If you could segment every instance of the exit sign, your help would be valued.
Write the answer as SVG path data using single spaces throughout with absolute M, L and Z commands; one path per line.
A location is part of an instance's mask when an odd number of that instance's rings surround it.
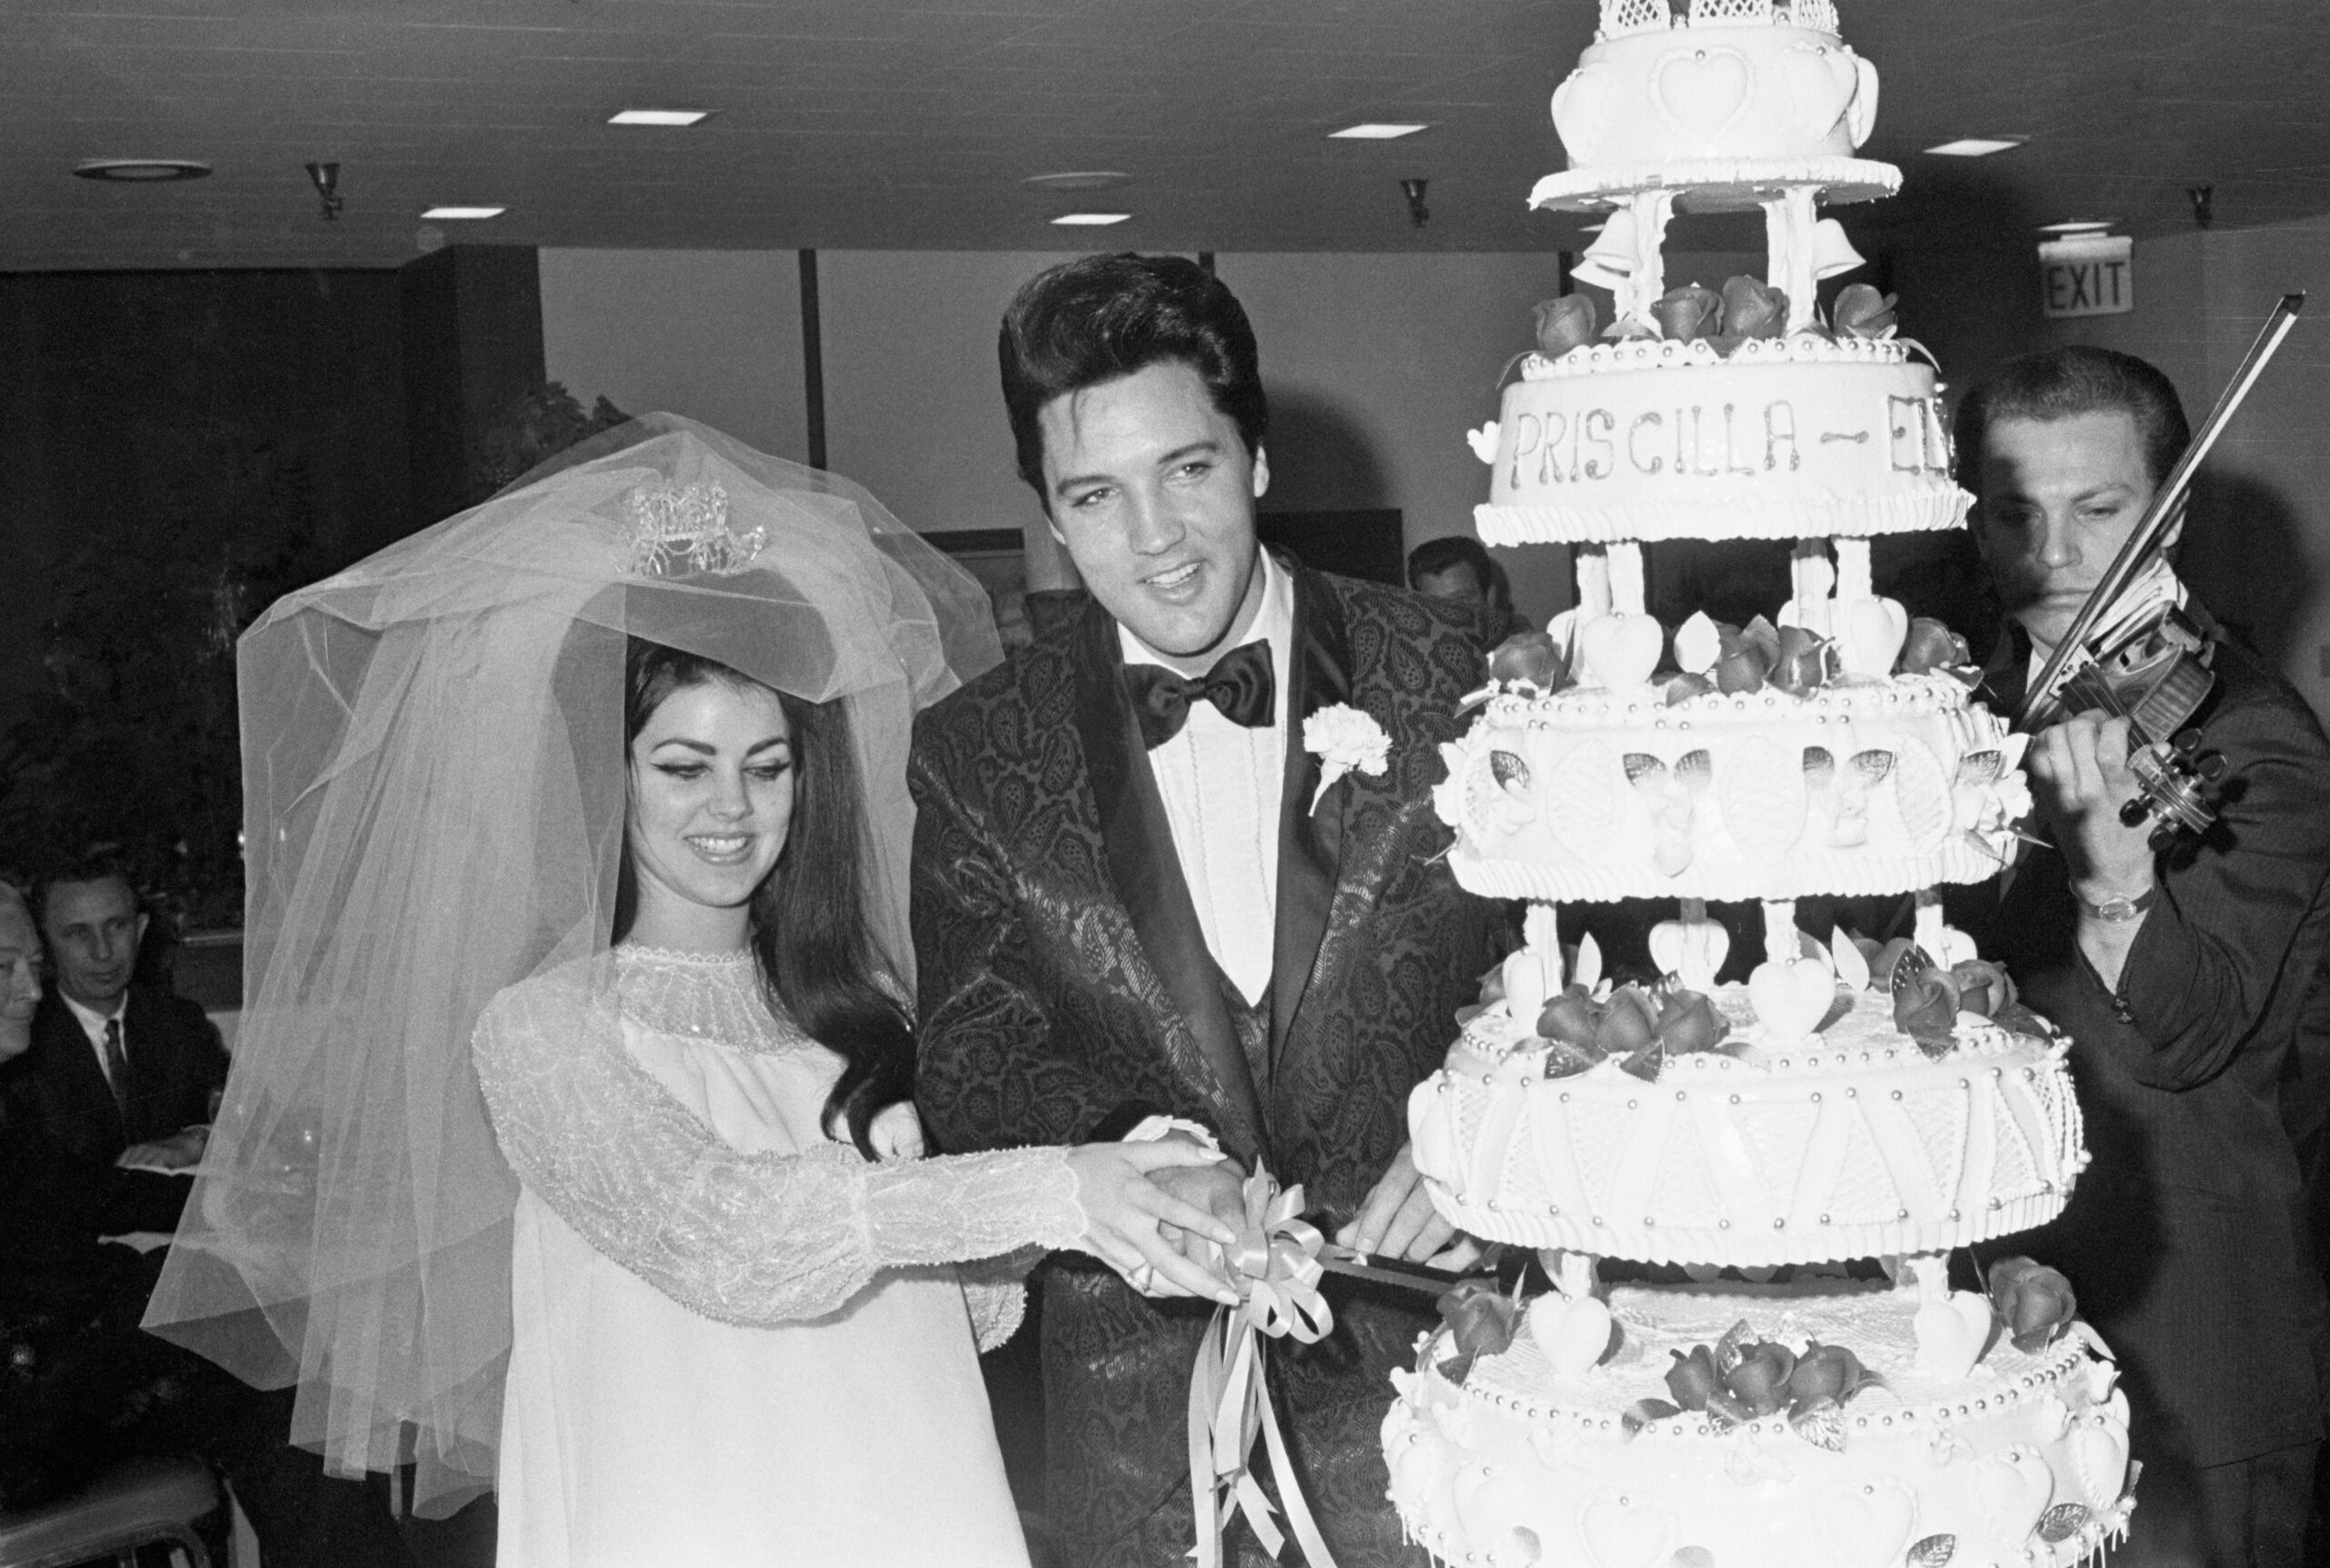
M 2040 247 L 2044 314 L 2050 318 L 2072 318 L 2131 312 L 2134 305 L 2131 238 L 2123 236 L 2082 235 L 2044 242 Z

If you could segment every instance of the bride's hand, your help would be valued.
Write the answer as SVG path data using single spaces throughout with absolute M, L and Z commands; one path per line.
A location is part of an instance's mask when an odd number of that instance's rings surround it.
M 927 1154 L 923 1126 L 912 1100 L 901 1100 L 886 1107 L 871 1118 L 866 1135 L 877 1158 L 885 1162 L 918 1159 Z
M 1150 1141 L 1088 1144 L 1069 1150 L 1067 1160 L 1078 1181 L 1077 1199 L 1088 1220 L 1081 1249 L 1101 1259 L 1149 1295 L 1200 1296 L 1235 1307 L 1241 1300 L 1228 1280 L 1190 1259 L 1160 1232 L 1160 1223 L 1205 1237 L 1226 1248 L 1235 1241 L 1235 1232 L 1214 1215 L 1167 1192 L 1148 1178 L 1153 1170 L 1218 1164 L 1222 1157 L 1179 1138 Z

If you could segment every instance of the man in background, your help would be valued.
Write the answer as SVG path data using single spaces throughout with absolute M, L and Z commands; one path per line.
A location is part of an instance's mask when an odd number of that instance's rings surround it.
M 2006 963 L 2030 1005 L 2067 1034 L 2092 1160 L 2058 1221 L 2008 1243 L 2065 1272 L 2089 1320 L 2117 1354 L 2143 1479 L 2124 1563 L 2202 1563 L 2219 1568 L 2299 1562 L 2324 1419 L 2314 1352 L 2325 1321 L 2324 1290 L 2305 1230 L 2299 1168 L 2280 1113 L 2283 1074 L 2330 927 L 2330 747 L 2308 706 L 2280 676 L 2229 639 L 2173 573 L 2173 530 L 2141 581 L 2154 603 L 2177 603 L 2204 634 L 2218 692 L 2198 716 L 2203 746 L 2228 764 L 2222 815 L 2200 838 L 2151 842 L 2152 820 L 2125 824 L 2120 809 L 2141 792 L 2128 764 L 2128 722 L 2092 713 L 2063 719 L 2033 736 L 2027 764 L 2044 848 L 2025 851 L 2010 878 L 1957 891 L 1950 909 L 1985 956 Z M 2140 359 L 2082 346 L 2011 360 L 1970 391 L 1956 418 L 1961 481 L 1976 494 L 1973 533 L 2008 628 L 1990 663 L 1991 704 L 2012 713 L 2190 441 L 2183 412 L 2167 378 Z
M 1514 611 L 1509 580 L 1480 542 L 1467 535 L 1450 535 L 1427 541 L 1410 551 L 1405 567 L 1410 589 L 1427 596 L 1483 608 L 1492 646 L 1522 628 Z
M 204 1152 L 214 1096 L 223 1088 L 229 1062 L 217 1031 L 195 1003 L 133 980 L 147 922 L 125 868 L 110 860 L 90 858 L 46 878 L 39 890 L 41 926 L 56 981 L 34 1017 L 31 1047 L 5 1076 L 5 1094 L 13 1117 L 39 1127 L 55 1144 L 84 1161 L 176 1170 L 193 1167 Z

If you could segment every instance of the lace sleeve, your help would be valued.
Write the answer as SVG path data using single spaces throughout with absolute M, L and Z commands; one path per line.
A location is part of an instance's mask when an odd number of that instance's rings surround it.
M 989 1351 L 1009 1341 L 1024 1321 L 1028 1288 L 1025 1276 L 1045 1257 L 1044 1248 L 1028 1247 L 1002 1256 L 965 1263 L 957 1270 L 966 1297 L 980 1352 Z
M 590 996 L 579 977 L 550 976 L 501 994 L 480 1018 L 473 1052 L 496 1138 L 521 1180 L 596 1249 L 687 1307 L 724 1322 L 759 1324 L 818 1317 L 842 1305 L 884 1267 L 994 1257 L 1027 1244 L 1073 1247 L 1086 1228 L 1064 1149 L 1034 1148 L 877 1167 L 835 1143 L 793 1157 L 743 1154 L 721 1141 L 628 1055 L 612 1001 Z

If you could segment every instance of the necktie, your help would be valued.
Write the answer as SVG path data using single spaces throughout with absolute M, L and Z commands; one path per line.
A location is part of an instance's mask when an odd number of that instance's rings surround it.
M 1231 722 L 1248 728 L 1265 727 L 1272 717 L 1274 696 L 1272 660 L 1268 642 L 1255 642 L 1231 650 L 1203 676 L 1185 677 L 1157 664 L 1129 665 L 1125 673 L 1146 747 L 1152 750 L 1179 733 L 1186 722 L 1190 703 L 1200 699 L 1211 702 Z
M 120 1020 L 117 1017 L 106 1020 L 104 1052 L 106 1073 L 117 1108 L 126 1120 L 129 1107 L 128 1070 L 123 1043 Z

